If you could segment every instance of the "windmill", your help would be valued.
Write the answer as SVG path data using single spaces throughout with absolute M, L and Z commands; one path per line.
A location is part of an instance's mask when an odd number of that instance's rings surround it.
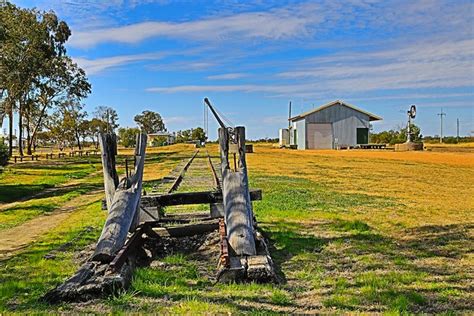
M 412 122 L 411 122 L 416 116 L 416 107 L 415 105 L 411 105 L 410 109 L 407 112 L 408 119 L 407 128 L 407 143 L 411 143 L 412 141 L 412 133 L 411 128 Z

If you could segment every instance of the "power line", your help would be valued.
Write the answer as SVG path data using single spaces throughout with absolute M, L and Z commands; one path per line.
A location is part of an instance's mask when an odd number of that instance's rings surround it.
M 444 113 L 442 108 L 441 107 L 441 112 L 436 115 L 440 116 L 440 143 L 442 143 L 443 137 L 443 116 L 446 116 L 446 113 Z

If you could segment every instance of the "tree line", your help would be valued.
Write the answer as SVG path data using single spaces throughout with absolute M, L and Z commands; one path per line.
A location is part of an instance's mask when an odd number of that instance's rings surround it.
M 394 144 L 406 142 L 407 138 L 407 128 L 405 127 L 398 130 L 393 130 L 384 131 L 377 133 L 370 133 L 370 143 L 387 144 L 394 145 Z M 420 128 L 416 124 L 411 124 L 410 128 L 413 142 L 420 142 L 423 138 Z
M 8 155 L 12 156 L 14 139 L 16 138 L 19 154 L 23 155 L 26 148 L 26 154 L 31 155 L 38 145 L 56 144 L 61 149 L 67 146 L 82 148 L 85 143 L 90 143 L 97 147 L 99 132 L 114 132 L 118 127 L 118 114 L 112 107 L 98 106 L 90 117 L 85 110 L 82 102 L 91 92 L 91 86 L 85 73 L 67 54 L 65 44 L 72 33 L 66 22 L 60 20 L 52 10 L 47 12 L 34 9 L 24 9 L 7 2 L 0 2 L 0 127 L 4 119 L 8 119 Z M 149 133 L 164 131 L 165 127 L 161 117 L 157 112 L 145 111 L 134 118 L 141 130 Z M 17 118 L 17 128 L 14 127 L 14 114 Z M 14 135 L 14 129 L 18 129 L 18 135 Z

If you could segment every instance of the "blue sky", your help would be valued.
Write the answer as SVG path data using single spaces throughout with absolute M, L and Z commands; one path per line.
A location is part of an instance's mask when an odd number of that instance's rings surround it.
M 409 105 L 416 103 L 418 110 L 416 121 L 425 135 L 439 134 L 439 113 L 441 106 L 446 113 L 444 131 L 449 135 L 456 134 L 456 118 L 460 119 L 461 135 L 474 134 L 474 6 L 472 1 L 445 1 L 437 0 L 405 1 L 350 0 L 346 1 L 323 0 L 319 1 L 258 1 L 218 0 L 214 1 L 120 0 L 103 1 L 97 0 L 14 0 L 19 6 L 53 10 L 70 25 L 73 34 L 67 46 L 69 54 L 85 69 L 93 87 L 93 93 L 84 102 L 89 113 L 98 105 L 108 105 L 117 109 L 122 126 L 134 126 L 133 116 L 143 110 L 152 110 L 161 113 L 170 131 L 203 125 L 203 98 L 207 96 L 235 125 L 246 125 L 249 138 L 278 137 L 278 128 L 287 126 L 288 101 L 293 101 L 293 115 L 336 99 L 341 99 L 383 117 L 383 121 L 374 123 L 374 131 L 404 126 Z M 210 121 L 210 138 L 216 138 L 216 124 Z

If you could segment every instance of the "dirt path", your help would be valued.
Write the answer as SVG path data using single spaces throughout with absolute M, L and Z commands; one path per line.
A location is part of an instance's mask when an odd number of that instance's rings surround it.
M 68 201 L 50 214 L 37 217 L 28 221 L 21 225 L 8 229 L 2 231 L 0 235 L 0 261 L 8 258 L 16 254 L 23 249 L 36 240 L 41 236 L 57 226 L 71 215 L 76 210 L 81 207 L 85 206 L 93 201 L 101 198 L 103 194 L 103 190 L 95 190 L 86 194 L 79 196 Z
M 0 205 L 0 212 L 8 209 L 28 200 L 39 198 L 43 197 L 49 194 L 54 194 L 54 193 L 67 188 L 70 187 L 76 186 L 85 182 L 90 178 L 96 176 L 103 171 L 95 171 L 82 178 L 72 180 L 50 188 L 48 188 L 42 191 L 32 195 L 28 195 L 23 197 L 18 200 L 13 202 Z

